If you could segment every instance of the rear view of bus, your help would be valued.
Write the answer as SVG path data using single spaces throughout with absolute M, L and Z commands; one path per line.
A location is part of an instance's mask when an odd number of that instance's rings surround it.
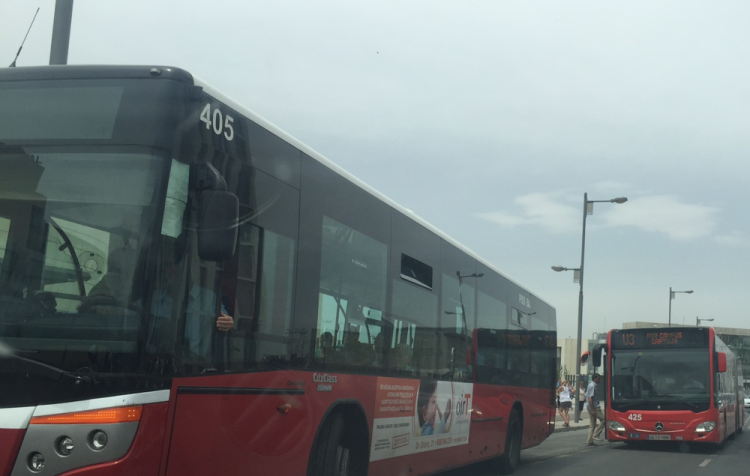
M 718 337 L 712 328 L 670 328 L 614 330 L 609 333 L 608 349 L 610 402 L 607 409 L 607 435 L 609 441 L 663 441 L 719 443 L 736 432 L 742 432 L 743 412 L 738 399 L 742 377 L 740 365 L 736 357 Z

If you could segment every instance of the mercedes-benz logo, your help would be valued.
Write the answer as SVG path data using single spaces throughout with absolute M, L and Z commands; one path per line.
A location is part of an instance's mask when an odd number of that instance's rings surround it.
M 662 431 L 664 428 L 664 427 L 663 423 L 659 422 L 658 421 L 655 425 L 655 429 L 658 431 Z

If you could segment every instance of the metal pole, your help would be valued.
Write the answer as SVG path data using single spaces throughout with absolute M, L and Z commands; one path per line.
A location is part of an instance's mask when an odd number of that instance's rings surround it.
M 459 296 L 461 309 L 462 319 L 464 330 L 464 334 L 468 337 L 468 330 L 467 323 L 465 315 L 465 310 L 463 301 L 462 296 L 462 277 L 459 270 L 456 273 L 458 278 L 459 284 Z
M 72 18 L 73 0 L 56 0 L 52 39 L 51 44 L 50 60 L 49 65 L 63 65 L 67 64 Z
M 580 287 L 579 292 L 578 327 L 577 336 L 576 374 L 576 385 L 580 386 L 579 382 L 582 382 L 581 373 L 581 364 L 580 359 L 582 347 L 582 321 L 583 299 L 584 267 L 585 235 L 588 202 L 587 197 L 587 193 L 584 193 L 583 213 L 582 239 L 580 273 L 579 280 Z M 580 406 L 576 404 L 575 409 L 575 415 L 574 422 L 578 423 L 580 419 Z
M 668 327 L 671 327 L 671 302 L 673 298 L 673 294 L 671 286 L 669 289 L 669 312 L 668 323 Z

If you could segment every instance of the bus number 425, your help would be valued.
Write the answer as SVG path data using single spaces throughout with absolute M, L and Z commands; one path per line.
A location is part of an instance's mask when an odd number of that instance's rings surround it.
M 200 120 L 206 124 L 206 129 L 213 127 L 214 134 L 222 135 L 229 141 L 233 140 L 234 134 L 234 130 L 232 124 L 234 120 L 231 116 L 227 115 L 223 117 L 221 110 L 215 107 L 212 114 L 210 103 L 205 105 L 200 115 Z
M 642 414 L 630 414 L 628 417 L 629 420 L 634 421 L 642 421 Z

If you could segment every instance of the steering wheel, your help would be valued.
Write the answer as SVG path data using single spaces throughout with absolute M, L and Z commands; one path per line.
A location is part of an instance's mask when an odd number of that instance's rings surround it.
M 112 296 L 103 294 L 98 294 L 87 297 L 78 308 L 78 314 L 98 314 L 93 310 L 97 307 L 110 307 L 124 309 L 137 313 L 141 313 L 141 309 L 133 303 L 124 303 L 116 299 Z

